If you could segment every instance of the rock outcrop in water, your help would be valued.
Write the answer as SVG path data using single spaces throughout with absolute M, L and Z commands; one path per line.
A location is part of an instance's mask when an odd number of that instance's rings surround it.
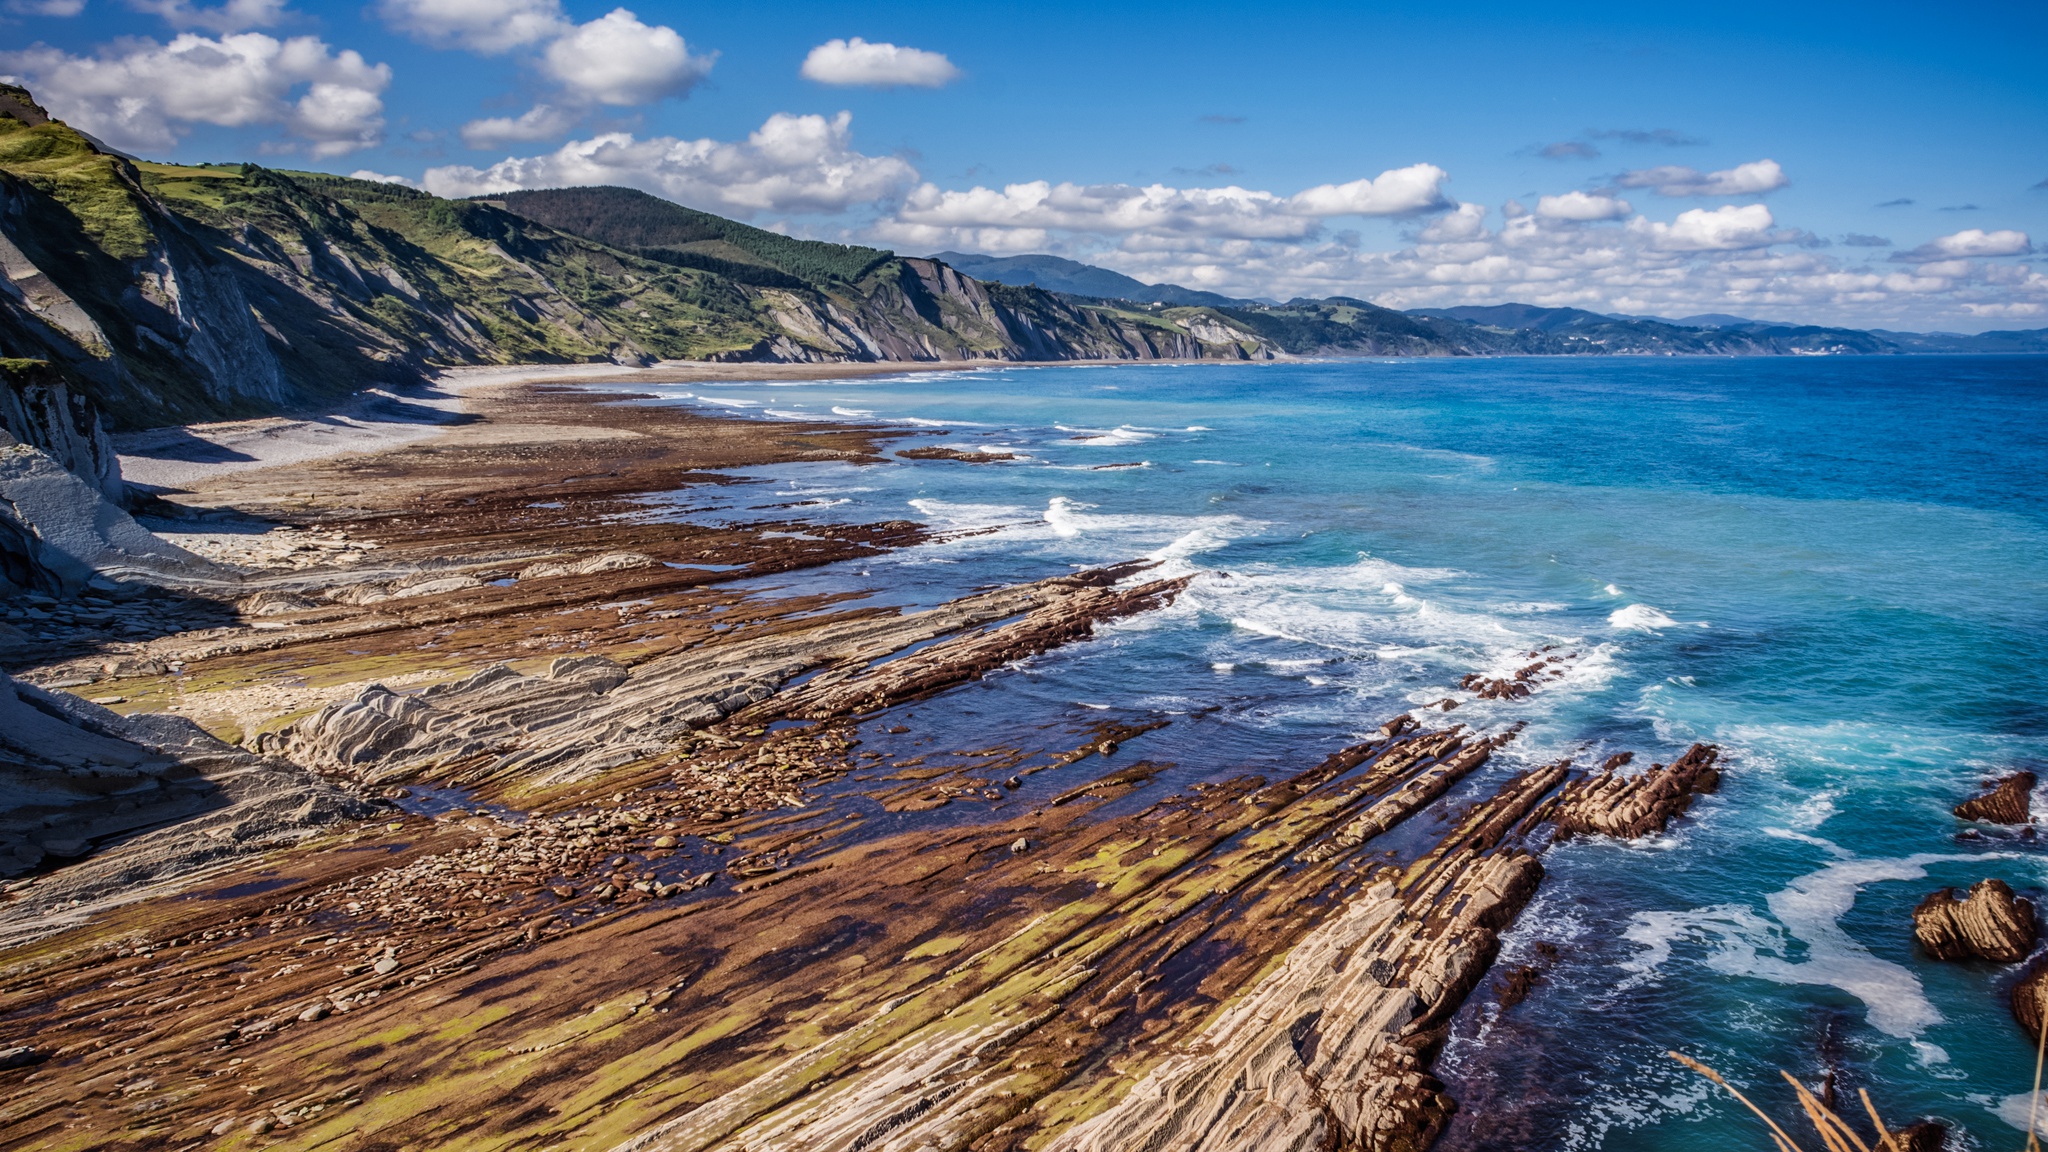
M 2013 988 L 2009 1000 L 2011 1011 L 2030 1042 L 2039 1042 L 2044 1022 L 2044 1016 L 2048 1016 L 2048 955 L 2032 962 Z
M 1952 814 L 1961 819 L 2008 825 L 2023 825 L 2032 823 L 2031 794 L 2037 783 L 2036 773 L 2020 770 L 2001 778 L 1978 795 L 1957 805 Z
M 1555 816 L 1559 836 L 1598 835 L 1632 839 L 1664 830 L 1670 820 L 1684 813 L 1697 795 L 1712 793 L 1719 786 L 1718 749 L 1713 745 L 1695 744 L 1670 766 L 1654 765 L 1648 771 L 1630 776 L 1617 773 L 1626 757 L 1599 775 L 1574 782 L 1560 795 Z
M 646 515 L 642 495 L 705 483 L 707 467 L 792 459 L 872 459 L 860 435 L 792 425 L 729 425 L 579 394 L 526 397 L 506 419 L 382 461 L 344 461 L 225 482 L 203 498 L 294 522 L 283 556 L 334 536 L 333 566 L 283 566 L 235 593 L 236 622 L 153 643 L 126 672 L 83 658 L 35 674 L 171 708 L 330 773 L 336 805 L 371 787 L 406 809 L 332 824 L 318 803 L 276 837 L 211 813 L 156 828 L 0 897 L 0 933 L 16 941 L 0 991 L 0 1050 L 31 1036 L 35 1074 L 0 1082 L 0 1149 L 47 1147 L 86 1134 L 100 1148 L 184 1147 L 258 1135 L 280 1147 L 888 1150 L 1426 1148 L 1456 1105 L 1431 1071 L 1451 1025 L 1540 883 L 1554 816 L 1625 835 L 1664 825 L 1712 781 L 1713 749 L 1692 748 L 1670 770 L 1574 783 L 1570 763 L 1501 767 L 1518 729 L 1431 728 L 1399 715 L 1347 748 L 1174 780 L 1147 733 L 1212 722 L 1197 712 L 1094 708 L 1013 724 L 967 684 L 1171 601 L 1185 585 L 1128 565 L 973 591 L 917 612 L 841 590 L 769 596 L 737 582 L 924 540 L 915 524 L 700 524 Z M 85 916 L 102 894 L 131 891 L 150 844 L 276 844 L 262 858 L 189 856 L 181 896 Z M 288 763 L 210 741 L 197 751 L 249 779 L 307 780 Z
M 2031 951 L 2037 936 L 2034 904 L 2016 896 L 2006 883 L 1995 878 L 1982 880 L 1970 888 L 1966 898 L 1958 899 L 1953 888 L 1932 893 L 1920 903 L 1913 913 L 1915 936 L 1929 955 L 1938 960 L 1984 959 L 2008 964 L 2023 959 Z

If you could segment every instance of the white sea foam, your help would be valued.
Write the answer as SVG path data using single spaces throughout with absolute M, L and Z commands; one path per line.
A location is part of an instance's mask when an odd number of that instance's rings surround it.
M 834 405 L 830 410 L 835 415 L 852 418 L 865 418 L 875 416 L 875 411 Z
M 930 498 L 918 498 L 908 501 L 908 505 L 928 520 L 944 528 L 971 528 L 991 526 L 1031 515 L 1033 510 L 1025 507 L 1012 505 L 948 502 Z
M 1068 443 L 1090 446 L 1127 446 L 1156 438 L 1157 433 L 1126 425 L 1111 430 L 1088 429 L 1055 424 L 1056 428 L 1062 431 L 1079 434 L 1068 438 Z
M 1200 459 L 1190 461 L 1191 464 L 1231 467 L 1242 467 L 1245 465 L 1220 460 Z
M 1076 514 L 1082 510 L 1096 508 L 1096 505 L 1077 502 L 1063 496 L 1056 496 L 1051 499 L 1043 515 L 1043 519 L 1052 529 L 1055 534 L 1063 538 L 1073 538 L 1083 531 L 1081 520 Z
M 737 398 L 707 396 L 698 397 L 705 403 L 725 405 L 744 408 L 754 408 L 762 406 L 762 402 Z
M 1605 594 L 1611 597 L 1618 597 L 1624 594 L 1616 584 L 1610 583 L 1605 586 L 1604 590 Z
M 1955 855 L 1920 854 L 1894 859 L 1842 859 L 1792 881 L 1765 899 L 1769 917 L 1743 905 L 1723 904 L 1686 911 L 1637 912 L 1622 935 L 1641 950 L 1622 966 L 1626 988 L 1657 978 L 1671 959 L 1675 941 L 1695 941 L 1708 949 L 1702 963 L 1712 971 L 1791 985 L 1819 985 L 1837 988 L 1864 1002 L 1868 1023 L 1887 1035 L 1916 1042 L 1925 1030 L 1944 1020 L 1910 969 L 1877 957 L 1846 934 L 1840 923 L 1866 884 L 1925 879 L 1929 863 L 1964 860 L 1978 861 L 2006 854 Z M 1920 1044 L 1915 1047 L 1923 1063 L 1938 1062 L 1946 1057 L 1934 1044 Z M 1804 945 L 1806 960 L 1786 959 L 1793 939 Z
M 1617 629 L 1653 632 L 1659 629 L 1677 627 L 1679 622 L 1660 610 L 1644 604 L 1632 604 L 1610 614 L 1608 619 L 1611 626 Z
M 1999 1098 L 1990 1111 L 2011 1127 L 2021 1132 L 2026 1132 L 2030 1115 L 2034 1120 L 2036 1136 L 2048 1137 L 2048 1092 L 2042 1092 L 2038 1104 L 2032 1092 L 2021 1092 Z

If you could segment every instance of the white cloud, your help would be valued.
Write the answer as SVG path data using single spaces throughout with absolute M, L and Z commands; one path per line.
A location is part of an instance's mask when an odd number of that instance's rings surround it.
M 1540 197 L 1536 213 L 1549 219 L 1576 221 L 1595 221 L 1625 218 L 1633 211 L 1628 202 L 1607 194 L 1572 191 L 1560 195 Z
M 577 112 L 542 103 L 515 118 L 501 117 L 479 119 L 463 125 L 459 133 L 465 146 L 476 149 L 498 148 L 514 142 L 530 142 L 558 137 L 574 127 L 579 118 Z
M 78 16 L 86 7 L 86 0 L 9 0 L 5 6 L 7 11 L 21 15 L 66 18 Z
M 360 169 L 350 173 L 350 178 L 373 182 L 399 185 L 407 187 L 416 188 L 420 186 L 418 181 L 404 176 L 385 174 L 366 169 Z
M 670 27 L 645 25 L 630 11 L 621 7 L 600 18 L 574 28 L 547 46 L 543 59 L 543 70 L 577 98 L 621 107 L 642 104 L 685 93 L 708 74 L 714 58 L 691 55 L 682 36 Z
M 229 0 L 214 6 L 196 6 L 189 0 L 129 0 L 130 5 L 138 10 L 153 13 L 178 29 L 199 28 L 221 33 L 241 31 L 252 28 L 274 26 L 284 17 L 286 0 Z
M 991 189 L 943 190 L 928 182 L 914 188 L 894 215 L 880 226 L 883 235 L 913 246 L 945 246 L 970 233 L 985 241 L 1004 232 L 1021 236 L 1057 230 L 1102 235 L 1195 236 L 1252 240 L 1299 239 L 1318 232 L 1327 218 L 1354 215 L 1402 217 L 1452 205 L 1440 190 L 1449 174 L 1434 165 L 1420 164 L 1343 184 L 1324 184 L 1290 196 L 1236 187 L 1183 189 L 1160 184 L 1145 186 L 1055 184 L 1041 180 Z M 1015 251 L 1018 239 L 998 245 Z
M 59 117 L 117 147 L 138 150 L 170 148 L 189 124 L 203 123 L 228 127 L 280 125 L 318 157 L 340 155 L 379 143 L 383 127 L 381 94 L 391 80 L 388 65 L 370 65 L 354 50 L 335 52 L 318 38 L 307 36 L 283 40 L 251 31 L 212 39 L 187 33 L 164 45 L 148 40 L 120 40 L 101 56 L 79 57 L 42 44 L 0 55 L 0 65 L 29 76 L 38 98 Z
M 852 40 L 834 39 L 811 49 L 799 71 L 805 79 L 834 86 L 894 87 L 900 86 L 940 87 L 958 78 L 961 73 L 943 54 L 887 43 L 872 43 L 855 36 Z
M 491 55 L 557 37 L 571 27 L 561 13 L 559 0 L 382 0 L 377 10 L 388 25 L 432 46 L 461 48 Z
M 1288 199 L 1288 210 L 1301 215 L 1323 217 L 1351 215 L 1382 216 L 1412 215 L 1452 206 L 1441 187 L 1450 177 L 1446 171 L 1432 164 L 1418 164 L 1384 172 L 1378 178 L 1356 180 L 1340 185 L 1325 184 L 1305 190 Z
M 2030 254 L 2033 250 L 2028 234 L 2015 230 L 2002 230 L 1990 232 L 1980 229 L 1968 229 L 1933 240 L 1910 251 L 1895 253 L 1890 259 L 1901 262 L 1926 263 L 1957 259 L 1998 257 Z
M 1669 251 L 1726 251 L 1759 248 L 1784 238 L 1774 232 L 1774 220 L 1768 208 L 1761 204 L 1742 206 L 1725 205 L 1714 210 L 1694 209 L 1680 213 L 1671 224 L 1651 222 L 1639 217 L 1630 223 L 1632 228 L 1650 238 L 1654 246 Z
M 686 140 L 668 136 L 641 140 L 628 133 L 612 133 L 569 143 L 549 155 L 508 159 L 484 169 L 454 165 L 427 170 L 425 187 L 442 196 L 465 196 L 523 189 L 607 184 L 631 186 L 709 211 L 749 217 L 760 212 L 835 212 L 895 195 L 917 178 L 915 169 L 900 158 L 865 155 L 851 148 L 849 112 L 832 117 L 776 113 L 744 141 Z
M 1764 159 L 1739 165 L 1734 168 L 1706 173 L 1687 166 L 1667 165 L 1626 172 L 1615 179 L 1619 186 L 1629 188 L 1649 188 L 1661 195 L 1673 197 L 1706 196 L 1740 196 L 1761 194 L 1787 186 L 1789 181 L 1775 160 Z

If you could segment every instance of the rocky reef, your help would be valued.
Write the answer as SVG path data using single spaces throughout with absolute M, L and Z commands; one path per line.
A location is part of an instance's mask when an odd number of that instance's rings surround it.
M 1996 878 L 1979 881 L 1960 900 L 1951 888 L 1932 893 L 1913 911 L 1914 934 L 1929 956 L 1941 960 L 1980 959 L 2009 964 L 2027 957 L 2037 938 L 2034 904 L 2017 897 L 2008 884 Z
M 624 395 L 519 385 L 491 393 L 434 440 L 377 454 L 234 474 L 167 497 L 137 524 L 235 578 L 55 605 L 34 623 L 47 648 L 7 686 L 19 717 L 10 818 L 36 840 L 0 904 L 0 1147 L 150 1148 L 212 1142 L 437 1149 L 464 1142 L 627 1149 L 1427 1148 L 1458 1106 L 1431 1069 L 1542 877 L 1556 836 L 1656 836 L 1716 779 L 1711 745 L 1634 776 L 1520 758 L 1511 719 L 1477 728 L 1397 716 L 1295 762 L 1169 786 L 1148 736 L 1197 716 L 1111 713 L 956 743 L 969 686 L 1172 602 L 1188 585 L 1139 562 L 974 590 L 915 610 L 873 605 L 855 591 L 764 596 L 735 582 L 865 556 L 928 538 L 916 524 L 720 523 L 645 514 L 647 498 L 725 483 L 717 468 L 802 460 L 879 461 L 888 433 L 796 423 L 748 424 L 617 403 Z M 1529 692 L 1555 680 L 1570 658 L 1535 656 Z
M 1990 784 L 1978 795 L 1957 805 L 1952 812 L 1959 819 L 2006 825 L 2024 825 L 2032 823 L 2031 794 L 2037 783 L 2036 773 L 2020 771 L 2009 774 Z

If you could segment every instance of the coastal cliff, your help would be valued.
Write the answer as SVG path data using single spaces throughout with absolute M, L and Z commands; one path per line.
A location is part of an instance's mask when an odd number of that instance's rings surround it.
M 450 366 L 528 363 L 648 363 L 667 359 L 780 362 L 1272 358 L 1278 348 L 1245 327 L 1208 316 L 1198 324 L 1082 306 L 1042 290 L 982 283 L 936 261 L 784 237 L 710 216 L 722 231 L 714 244 L 615 244 L 548 224 L 544 201 L 451 201 L 400 186 L 247 164 L 186 166 L 134 161 L 108 153 L 43 110 L 26 90 L 0 85 L 0 355 L 39 360 L 121 429 L 268 414 L 328 401 L 371 384 L 409 384 Z M 574 189 L 660 226 L 665 212 L 705 216 L 627 189 Z

